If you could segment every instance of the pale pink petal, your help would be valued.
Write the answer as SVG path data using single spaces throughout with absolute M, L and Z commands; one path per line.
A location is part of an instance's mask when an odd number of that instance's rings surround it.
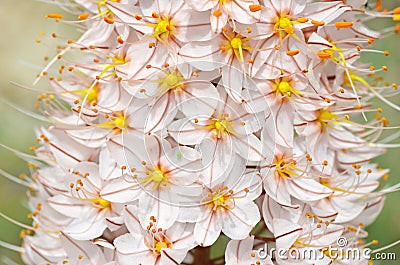
M 199 144 L 209 133 L 209 131 L 201 128 L 201 127 L 193 123 L 193 119 L 191 118 L 180 119 L 170 124 L 168 128 L 168 132 L 174 139 L 176 141 L 181 144 L 186 145 L 192 145 Z
M 138 207 L 135 205 L 129 205 L 124 208 L 123 216 L 124 222 L 129 232 L 133 234 L 139 234 L 142 232 L 142 228 L 138 217 Z
M 175 116 L 178 110 L 175 99 L 174 95 L 171 93 L 166 93 L 158 98 L 152 106 L 149 113 L 146 117 L 145 128 L 145 133 L 150 133 L 155 132 L 167 127 L 171 123 Z
M 204 211 L 202 216 L 195 225 L 194 234 L 197 243 L 201 246 L 210 246 L 216 241 L 220 234 L 223 226 L 222 220 L 219 215 L 218 211 L 215 212 L 211 210 Z
M 48 199 L 47 201 L 51 207 L 60 213 L 70 217 L 79 218 L 83 216 L 87 216 L 94 212 L 88 207 L 88 203 L 82 200 L 74 199 L 69 198 L 71 197 L 61 195 L 57 195 Z
M 161 253 L 160 264 L 167 265 L 173 265 L 180 264 L 184 259 L 188 252 L 188 249 L 182 248 L 184 249 L 179 249 L 163 248 L 162 250 L 161 248 Z
M 141 224 L 144 230 L 148 226 L 151 221 L 150 217 L 153 216 L 157 219 L 157 227 L 164 229 L 167 229 L 171 227 L 177 219 L 179 214 L 179 207 L 171 203 L 174 199 L 169 197 L 174 195 L 168 192 L 160 191 L 160 189 L 155 190 L 155 191 L 140 198 L 139 203 L 139 219 Z
M 345 12 L 351 10 L 351 7 L 349 6 L 344 5 L 343 2 L 339 1 L 333 1 L 331 2 L 321 2 L 308 4 L 302 15 L 311 19 L 319 21 L 324 21 L 326 24 L 329 23 L 338 17 Z
M 222 215 L 223 223 L 222 231 L 224 234 L 232 239 L 238 240 L 246 238 L 250 232 L 260 220 L 260 214 L 259 210 L 257 206 L 254 202 L 250 201 L 237 200 L 233 209 L 230 209 L 227 213 Z
M 292 177 L 292 180 L 288 183 L 287 188 L 289 192 L 292 196 L 297 198 L 303 201 L 313 201 L 321 199 L 327 197 L 332 194 L 334 194 L 332 190 L 324 186 L 315 180 L 304 177 Z
M 63 230 L 67 235 L 77 240 L 88 240 L 96 238 L 102 235 L 104 231 L 107 227 L 105 220 L 105 215 L 104 217 L 105 212 L 98 212 L 84 219 L 76 219 L 69 225 Z
M 77 264 L 79 263 L 91 265 L 101 265 L 106 263 L 104 255 L 100 248 L 89 241 L 78 241 L 74 240 L 65 234 L 63 232 L 60 237 L 63 246 L 68 256 L 68 262 L 72 264 Z
M 237 135 L 238 136 L 234 135 L 232 137 L 233 148 L 234 148 L 236 153 L 237 153 L 242 157 L 247 160 L 254 161 L 260 161 L 263 157 L 262 143 L 254 134 L 251 134 L 243 136 Z
M 293 223 L 290 221 L 283 219 L 278 219 L 278 218 L 273 220 L 274 234 L 276 241 L 276 246 L 277 248 L 288 249 L 291 247 L 298 238 L 301 233 L 303 229 L 302 227 L 297 224 Z
M 212 8 L 213 8 L 214 4 L 212 0 L 186 0 L 185 2 L 192 8 L 195 10 L 199 11 L 203 11 L 208 10 Z
M 228 12 L 230 15 L 230 17 L 240 23 L 249 24 L 253 23 L 259 20 L 261 15 L 261 11 L 252 12 L 249 7 L 250 5 L 254 5 L 259 4 L 258 0 L 244 0 L 240 1 L 230 1 L 226 3 L 225 3 L 224 7 Z
M 206 185 L 212 185 L 221 181 L 225 179 L 233 163 L 234 157 L 234 153 L 232 147 L 232 142 L 230 138 L 231 137 L 227 137 L 223 139 L 217 139 L 207 138 L 202 141 L 200 145 L 199 145 L 203 160 L 203 164 L 205 168 L 202 173 L 203 179 L 203 183 Z
M 226 57 L 222 52 L 220 47 L 226 40 L 223 36 L 219 36 L 212 40 L 214 41 L 204 42 L 191 42 L 183 46 L 179 52 L 179 54 L 185 61 L 189 63 L 193 66 L 201 70 L 206 71 L 210 71 L 221 67 L 226 61 Z
M 114 240 L 114 244 L 117 250 L 117 260 L 119 264 L 124 265 L 132 265 L 133 260 L 138 264 L 145 264 L 154 265 L 156 262 L 156 257 L 153 253 L 144 243 L 144 239 L 142 235 L 136 235 L 128 233 L 118 237 Z
M 193 41 L 207 41 L 216 36 L 211 30 L 211 28 L 209 12 L 198 12 L 186 7 L 178 11 L 176 15 L 177 19 L 175 25 L 176 32 L 174 32 L 174 36 L 179 40 L 186 43 Z
M 200 115 L 203 116 L 211 116 L 214 112 L 219 100 L 220 100 L 219 95 L 215 87 L 210 82 L 206 81 L 189 81 L 185 86 L 184 91 L 176 93 L 178 108 L 189 118 L 193 118 Z
M 212 32 L 216 33 L 220 33 L 222 29 L 226 24 L 228 20 L 229 16 L 227 12 L 221 10 L 218 4 L 211 10 L 211 14 L 212 14 L 210 19 L 211 23 L 211 28 Z M 214 16 L 213 13 L 218 10 L 222 11 L 221 12 L 221 16 Z
M 131 175 L 124 175 L 124 176 L 117 178 L 112 179 L 108 181 L 101 191 L 100 196 L 104 199 L 113 202 L 120 203 L 124 203 L 131 202 L 137 199 L 142 192 L 140 185 Z

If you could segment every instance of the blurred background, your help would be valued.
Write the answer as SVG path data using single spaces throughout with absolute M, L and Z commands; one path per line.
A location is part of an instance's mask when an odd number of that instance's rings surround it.
M 20 89 L 10 83 L 10 81 L 31 86 L 37 74 L 45 64 L 44 57 L 47 56 L 51 57 L 55 55 L 51 35 L 54 31 L 68 39 L 78 35 L 72 27 L 50 20 L 45 19 L 44 14 L 52 12 L 60 12 L 59 8 L 55 5 L 29 0 L 1 0 L 0 9 L 0 23 L 1 27 L 0 44 L 0 97 L 33 112 L 37 94 Z M 35 141 L 33 129 L 41 124 L 39 121 L 25 115 L 5 104 L 0 101 L 0 143 L 24 152 L 30 153 L 29 146 L 34 145 Z M 387 245 L 400 239 L 400 192 L 388 195 L 383 211 L 374 224 L 367 228 L 371 240 L 375 239 L 379 240 L 379 245 L 372 247 L 376 248 Z M 26 195 L 26 188 L 16 184 L 0 176 L 0 211 L 5 214 L 21 222 L 29 224 Z M 400 67 L 395 64 L 400 64 L 400 35 L 395 35 L 383 40 L 377 41 L 375 47 L 381 50 L 389 50 L 391 54 L 389 57 L 381 56 L 367 56 L 364 62 L 372 62 L 377 68 L 383 65 L 387 65 L 389 69 L 385 77 L 389 83 L 395 82 L 400 83 Z M 382 157 L 375 160 L 383 168 L 391 168 L 389 180 L 381 182 L 383 186 L 393 185 L 400 182 L 400 149 L 390 150 Z M 29 172 L 25 162 L 17 157 L 11 152 L 0 147 L 0 169 L 16 176 L 20 174 Z M 19 245 L 21 241 L 19 237 L 20 228 L 0 217 L 0 240 L 13 244 Z M 400 124 L 400 113 L 392 110 L 384 104 L 380 104 L 383 108 L 383 115 L 388 118 L 391 126 Z M 0 265 L 4 264 L 3 257 L 8 257 L 20 264 L 19 254 L 0 247 Z M 400 258 L 400 245 L 384 251 L 397 253 L 397 261 L 386 261 L 374 264 L 399 264 Z M 394 23 L 388 19 L 371 24 L 372 28 L 379 29 Z M 384 7 L 391 9 L 396 6 L 400 6 L 400 0 L 383 1 Z M 45 32 L 45 36 L 41 36 L 42 44 L 35 43 L 41 32 Z M 45 82 L 41 82 L 36 88 L 41 89 L 47 89 Z M 400 104 L 398 98 L 396 104 Z

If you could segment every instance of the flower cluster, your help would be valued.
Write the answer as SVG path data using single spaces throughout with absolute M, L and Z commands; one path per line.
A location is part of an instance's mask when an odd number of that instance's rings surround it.
M 78 40 L 68 40 L 58 47 L 58 54 L 37 77 L 48 79 L 52 89 L 39 96 L 38 106 L 52 125 L 37 130 L 38 144 L 31 159 L 32 177 L 25 180 L 30 187 L 28 195 L 33 225 L 24 232 L 22 259 L 28 264 L 158 265 L 181 264 L 222 264 L 233 265 L 264 264 L 369 264 L 367 259 L 335 255 L 323 250 L 337 243 L 338 238 L 346 238 L 349 247 L 362 249 L 368 245 L 363 239 L 367 234 L 362 228 L 374 221 L 383 206 L 384 194 L 392 189 L 378 190 L 379 180 L 386 177 L 388 172 L 369 161 L 384 152 L 385 144 L 380 142 L 380 134 L 388 128 L 388 120 L 368 102 L 375 96 L 387 102 L 397 85 L 370 84 L 371 76 L 388 68 L 375 69 L 358 61 L 362 53 L 373 52 L 388 56 L 388 52 L 367 48 L 381 34 L 366 27 L 362 22 L 373 17 L 391 17 L 398 21 L 400 10 L 378 12 L 369 7 L 364 0 L 331 1 L 281 0 L 73 0 L 59 4 L 77 16 L 77 20 L 54 13 L 45 17 L 75 26 L 84 33 Z M 259 257 L 255 250 L 265 244 L 287 250 L 316 249 L 322 254 L 318 260 L 277 256 Z M 210 246 L 223 237 L 230 239 L 223 257 L 210 257 Z M 370 112 L 376 112 L 371 122 L 367 120 Z

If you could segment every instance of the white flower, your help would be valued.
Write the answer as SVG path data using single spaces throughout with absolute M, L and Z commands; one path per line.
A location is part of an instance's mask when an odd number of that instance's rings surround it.
M 196 242 L 202 246 L 208 246 L 214 243 L 222 231 L 226 235 L 232 239 L 239 240 L 245 238 L 260 219 L 260 214 L 257 206 L 253 201 L 261 194 L 261 185 L 260 176 L 252 172 L 242 175 L 244 170 L 243 159 L 236 159 L 233 167 L 230 171 L 225 181 L 210 188 L 206 188 L 203 193 L 203 198 L 202 203 L 199 208 L 192 207 L 187 209 L 187 211 L 193 211 L 195 215 L 198 210 L 201 213 L 196 221 L 194 232 Z
M 81 162 L 70 173 L 66 175 L 64 180 L 65 186 L 65 191 L 48 199 L 47 202 L 56 210 L 66 216 L 74 218 L 63 230 L 68 236 L 78 240 L 86 240 L 95 238 L 102 235 L 107 226 L 106 222 L 106 218 L 116 215 L 116 206 L 101 197 L 100 193 L 104 184 L 103 180 L 99 174 L 99 169 L 97 164 L 86 162 Z
M 131 171 L 131 175 L 125 175 L 108 183 L 102 191 L 101 196 L 111 201 L 123 203 L 138 200 L 141 207 L 139 209 L 139 218 L 143 227 L 147 227 L 147 221 L 152 215 L 158 220 L 158 224 L 165 229 L 170 228 L 177 219 L 179 212 L 179 203 L 187 201 L 196 201 L 196 194 L 201 187 L 195 183 L 199 177 L 202 166 L 200 160 L 200 154 L 192 148 L 186 147 L 180 147 L 172 148 L 168 142 L 155 136 L 147 136 L 143 139 L 127 134 L 118 141 L 113 140 L 108 143 L 111 155 L 117 160 L 120 166 L 124 166 Z
M 163 229 L 160 227 L 157 219 L 153 217 L 148 220 L 149 222 L 146 230 L 141 228 L 138 218 L 135 213 L 138 209 L 134 207 L 126 207 L 124 214 L 124 219 L 127 227 L 130 233 L 122 235 L 115 239 L 114 244 L 117 251 L 117 259 L 120 265 L 158 264 L 162 265 L 177 264 L 181 263 L 189 250 L 196 246 L 193 236 L 193 224 L 176 223 L 169 229 Z
M 258 0 L 225 1 L 211 0 L 193 0 L 195 1 L 186 0 L 187 4 L 189 5 L 194 9 L 199 11 L 203 11 L 211 9 L 211 16 L 210 18 L 212 30 L 217 33 L 221 32 L 222 28 L 225 26 L 229 19 L 235 20 L 240 23 L 248 24 L 256 22 L 260 18 L 261 10 Z

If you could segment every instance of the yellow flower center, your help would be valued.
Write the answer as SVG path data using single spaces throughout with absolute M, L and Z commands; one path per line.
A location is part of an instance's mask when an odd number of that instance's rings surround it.
M 223 35 L 226 37 L 227 41 L 225 44 L 225 46 L 221 46 L 221 50 L 224 52 L 227 51 L 231 51 L 240 62 L 244 63 L 244 51 L 248 51 L 253 49 L 252 47 L 247 44 L 247 42 L 249 38 L 244 37 L 239 34 L 232 32 L 228 32 Z
M 124 129 L 128 127 L 128 123 L 126 122 L 126 118 L 124 114 L 118 112 L 113 114 L 114 117 L 110 118 L 112 120 L 104 122 L 98 125 L 99 127 L 104 128 L 112 129 L 115 133 L 121 133 Z
M 157 241 L 157 239 L 154 243 L 154 251 L 157 256 L 161 255 L 161 250 L 164 248 L 171 248 L 172 246 L 172 244 L 166 241 Z
M 276 17 L 275 30 L 281 35 L 283 30 L 286 34 L 292 34 L 294 33 L 293 24 L 296 22 L 291 21 L 289 17 L 287 15 L 283 15 L 281 14 L 278 18 L 278 16 Z
M 160 91 L 162 94 L 170 90 L 180 90 L 184 88 L 183 82 L 185 79 L 182 75 L 178 70 L 170 69 L 172 70 L 167 71 L 163 71 L 165 75 L 163 78 L 154 81 L 161 84 L 160 87 Z
M 228 191 L 228 187 L 224 186 L 218 188 L 214 191 L 209 193 L 207 198 L 205 202 L 208 205 L 214 210 L 212 211 L 227 209 L 231 209 L 232 205 L 230 203 L 232 199 L 232 192 Z
M 154 191 L 160 187 L 164 187 L 168 185 L 169 181 L 169 176 L 170 175 L 166 174 L 166 170 L 161 168 L 157 166 L 155 166 L 152 170 L 148 170 L 146 173 L 147 177 L 144 178 L 140 180 L 140 182 L 144 182 L 146 184 L 152 183 Z
M 161 42 L 167 42 L 171 34 L 173 34 L 174 28 L 172 21 L 168 20 L 170 19 L 166 17 L 158 17 L 158 22 L 154 24 L 148 24 L 148 26 L 153 27 L 154 27 L 154 31 L 152 35 L 150 36 L 153 38 L 155 38 Z
M 220 118 L 214 119 L 212 119 L 209 124 L 204 127 L 205 129 L 210 130 L 211 133 L 216 137 L 220 139 L 225 137 L 229 134 L 235 134 L 235 132 L 232 126 L 234 122 L 230 121 L 228 118 L 228 114 L 224 114 L 219 117 Z
M 274 90 L 275 91 L 277 96 L 288 97 L 286 98 L 291 98 L 292 94 L 299 96 L 302 92 L 293 88 L 292 85 L 293 82 L 282 78 L 275 79 Z
M 340 121 L 336 121 L 341 118 L 340 117 L 336 115 L 327 108 L 326 108 L 319 110 L 319 112 L 317 118 L 317 119 L 322 126 L 325 127 L 329 127 L 329 123 L 336 124 L 340 124 Z
M 86 98 L 86 102 L 87 102 L 90 104 L 94 103 L 98 101 L 99 88 L 98 85 L 94 85 L 94 86 L 89 87 L 86 89 L 71 90 L 71 92 L 80 96 L 81 97 L 81 101 L 84 101 Z
M 111 202 L 108 201 L 100 198 L 96 198 L 94 199 L 90 199 L 90 201 L 94 203 L 96 205 L 100 206 L 102 208 L 106 209 L 110 209 L 111 207 Z
M 233 38 L 230 42 L 233 49 L 240 49 L 242 47 L 243 43 L 242 39 L 238 37 L 234 37 L 236 38 Z
M 298 174 L 296 172 L 296 168 L 294 163 L 292 162 L 294 161 L 288 161 L 287 159 L 281 158 L 279 159 L 277 159 L 277 161 L 275 163 L 276 166 L 275 171 L 278 176 L 284 178 L 289 178 L 292 176 L 298 176 Z

